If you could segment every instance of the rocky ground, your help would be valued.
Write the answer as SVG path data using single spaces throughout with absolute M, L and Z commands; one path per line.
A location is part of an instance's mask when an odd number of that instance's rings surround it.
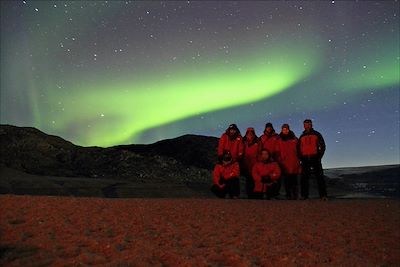
M 0 266 L 84 266 L 88 265 L 109 266 L 324 266 L 398 266 L 400 262 L 400 200 L 336 200 L 324 202 L 318 200 L 292 201 L 194 199 L 114 199 L 0 195 Z

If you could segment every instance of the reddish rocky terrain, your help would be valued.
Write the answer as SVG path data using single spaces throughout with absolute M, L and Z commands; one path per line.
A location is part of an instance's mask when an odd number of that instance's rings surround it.
M 0 195 L 0 231 L 1 266 L 83 266 L 88 265 L 111 266 L 319 266 L 323 265 L 344 266 L 400 266 L 400 200 L 337 200 L 322 202 L 318 200 L 292 201 L 193 199 L 114 199 Z

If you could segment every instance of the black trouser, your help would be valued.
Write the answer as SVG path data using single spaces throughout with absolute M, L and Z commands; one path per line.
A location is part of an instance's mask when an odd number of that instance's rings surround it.
M 297 199 L 298 197 L 298 187 L 297 174 L 284 174 L 283 178 L 285 186 L 286 196 L 287 199 Z
M 278 179 L 276 182 L 276 184 L 277 184 L 275 189 L 273 190 L 275 190 L 275 194 L 274 197 L 279 195 L 280 193 L 280 191 L 282 183 L 282 179 Z
M 327 196 L 327 193 L 326 188 L 321 160 L 317 157 L 311 157 L 307 158 L 303 158 L 301 161 L 302 168 L 301 183 L 301 195 L 304 199 L 309 197 L 309 179 L 311 175 L 315 175 L 317 180 L 319 195 L 321 198 Z
M 281 185 L 281 181 L 279 178 L 279 180 L 268 185 L 267 184 L 266 194 L 266 198 L 269 199 L 278 196 L 279 194 L 280 189 Z
M 245 185 L 247 197 L 250 199 L 253 199 L 254 197 L 254 180 L 251 175 L 247 174 L 245 176 Z
M 267 183 L 263 185 L 263 192 L 254 192 L 253 194 L 253 198 L 260 199 L 262 199 L 265 192 L 266 198 L 266 199 L 270 199 L 275 197 L 279 195 L 280 185 L 279 180 L 271 183 Z
M 225 198 L 226 194 L 228 194 L 231 198 L 235 197 L 239 197 L 240 193 L 240 187 L 239 178 L 233 178 L 231 179 L 225 180 L 225 186 L 222 188 L 221 188 L 217 185 L 214 184 L 211 188 L 211 191 L 219 198 Z

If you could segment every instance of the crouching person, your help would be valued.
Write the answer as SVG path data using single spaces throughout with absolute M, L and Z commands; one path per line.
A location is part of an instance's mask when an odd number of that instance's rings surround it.
M 281 175 L 281 171 L 279 165 L 271 159 L 268 150 L 262 148 L 260 156 L 260 159 L 254 166 L 252 170 L 252 174 L 254 181 L 254 194 L 256 198 L 263 198 L 265 192 L 267 199 L 275 197 L 279 194 L 279 182 Z
M 231 153 L 228 151 L 224 151 L 222 158 L 222 163 L 218 163 L 215 167 L 213 173 L 213 185 L 210 190 L 219 198 L 224 198 L 228 194 L 230 198 L 238 198 L 240 194 L 240 189 L 239 178 L 240 172 L 238 163 L 233 161 Z

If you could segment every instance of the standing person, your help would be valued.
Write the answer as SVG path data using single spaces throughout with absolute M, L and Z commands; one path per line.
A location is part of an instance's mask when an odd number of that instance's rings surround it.
M 312 173 L 314 173 L 316 177 L 318 185 L 319 195 L 322 200 L 327 200 L 327 194 L 323 171 L 321 160 L 325 152 L 325 148 L 326 148 L 324 140 L 321 134 L 313 129 L 312 121 L 309 118 L 304 121 L 304 130 L 302 134 L 299 139 L 298 148 L 299 155 L 301 162 L 302 169 L 301 180 L 301 195 L 303 199 L 307 199 L 309 196 L 309 178 Z
M 242 158 L 243 154 L 243 148 L 242 137 L 238 128 L 236 124 L 231 124 L 222 135 L 219 140 L 219 142 L 217 152 L 219 160 L 221 163 L 222 156 L 224 151 L 228 151 L 231 153 L 233 161 L 238 161 Z
M 273 127 L 272 123 L 268 122 L 267 124 L 266 122 L 265 129 L 263 135 L 261 135 L 260 140 L 260 152 L 262 148 L 263 149 L 267 149 L 270 154 L 270 158 L 271 156 L 275 161 L 278 153 L 278 149 L 277 145 L 279 137 L 279 136 L 275 131 Z
M 286 199 L 298 199 L 298 175 L 300 172 L 300 161 L 298 157 L 297 148 L 298 144 L 298 140 L 294 133 L 290 129 L 289 124 L 283 124 L 281 129 L 280 138 L 278 142 L 278 148 L 279 152 L 278 161 L 280 165 L 284 182 L 286 194 Z
M 210 190 L 219 198 L 225 198 L 226 194 L 229 194 L 230 198 L 238 199 L 240 192 L 240 186 L 239 179 L 240 171 L 238 162 L 233 161 L 231 153 L 228 151 L 224 151 L 222 158 L 222 163 L 218 163 L 215 167 L 213 173 L 213 185 Z
M 277 161 L 279 152 L 278 149 L 278 144 L 279 136 L 275 131 L 273 126 L 271 122 L 267 122 L 265 126 L 264 134 L 260 137 L 260 151 L 261 153 L 261 149 L 267 149 L 269 153 L 272 160 Z M 277 187 L 278 195 L 280 190 L 282 182 L 280 178 L 277 185 L 278 189 Z
M 245 176 L 246 181 L 246 191 L 248 198 L 254 198 L 253 194 L 254 190 L 254 181 L 252 175 L 252 169 L 256 162 L 257 162 L 257 158 L 259 150 L 259 145 L 258 138 L 253 127 L 249 127 L 246 131 L 245 137 L 243 138 L 244 148 L 244 155 L 242 163 L 241 173 Z
M 255 186 L 254 187 L 254 195 L 258 198 L 262 198 L 265 191 L 267 199 L 274 197 L 276 197 L 279 193 L 278 181 L 280 180 L 281 175 L 281 171 L 279 165 L 273 161 L 269 154 L 268 150 L 262 148 L 260 156 L 260 159 L 254 166 L 252 170 L 252 174 L 254 181 Z

